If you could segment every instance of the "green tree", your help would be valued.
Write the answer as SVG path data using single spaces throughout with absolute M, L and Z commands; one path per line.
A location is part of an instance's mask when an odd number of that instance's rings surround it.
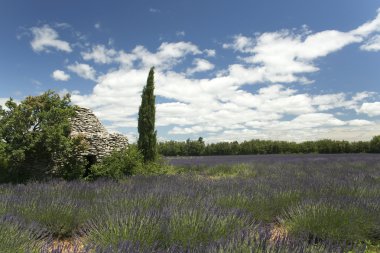
M 0 108 L 0 140 L 2 143 L 0 150 L 2 163 L 6 162 L 6 166 L 2 167 L 2 174 L 6 181 L 21 182 L 31 179 L 38 180 L 50 177 L 62 177 L 66 179 L 71 179 L 76 178 L 82 175 L 84 167 L 84 163 L 78 155 L 85 147 L 80 137 L 74 138 L 70 138 L 70 124 L 69 120 L 75 113 L 75 107 L 70 105 L 70 97 L 68 94 L 62 97 L 52 91 L 48 91 L 39 96 L 30 96 L 17 105 L 11 98 L 6 104 L 7 109 Z
M 380 135 L 376 136 L 375 136 L 371 139 L 370 144 L 370 149 L 372 153 L 380 153 Z
M 141 104 L 139 109 L 138 120 L 138 131 L 139 135 L 138 142 L 138 148 L 142 154 L 145 162 L 155 161 L 157 157 L 157 145 L 155 125 L 155 106 L 154 83 L 154 67 L 152 67 L 149 73 L 146 86 L 144 87 L 141 98 L 142 98 Z

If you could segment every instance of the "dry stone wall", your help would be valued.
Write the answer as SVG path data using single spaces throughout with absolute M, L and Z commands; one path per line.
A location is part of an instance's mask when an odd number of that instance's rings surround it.
M 101 160 L 105 156 L 109 155 L 113 150 L 117 150 L 126 147 L 128 144 L 128 138 L 121 134 L 112 134 L 108 132 L 95 115 L 92 111 L 86 108 L 78 107 L 76 111 L 76 116 L 71 119 L 71 135 L 73 136 L 82 135 L 86 141 L 88 145 L 88 149 L 81 155 L 86 156 L 96 156 L 96 160 Z

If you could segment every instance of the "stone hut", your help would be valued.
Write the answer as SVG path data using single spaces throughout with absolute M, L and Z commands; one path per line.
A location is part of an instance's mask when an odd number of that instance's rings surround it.
M 88 149 L 82 155 L 87 159 L 89 166 L 90 166 L 98 161 L 102 160 L 102 158 L 109 154 L 114 150 L 120 149 L 128 145 L 128 139 L 124 135 L 120 134 L 112 134 L 108 132 L 95 115 L 92 111 L 86 108 L 77 107 L 76 112 L 76 116 L 70 119 L 71 123 L 71 135 L 74 136 L 79 135 L 83 136 L 86 141 L 88 145 Z

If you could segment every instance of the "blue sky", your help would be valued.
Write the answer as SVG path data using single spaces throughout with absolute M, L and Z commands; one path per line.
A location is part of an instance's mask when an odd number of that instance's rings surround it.
M 275 139 L 299 141 L 327 138 L 353 140 L 367 140 L 380 133 L 380 1 L 328 0 L 254 1 L 189 0 L 141 1 L 32 1 L 0 1 L 0 105 L 10 96 L 19 101 L 29 95 L 37 95 L 49 89 L 62 93 L 71 92 L 73 103 L 92 109 L 110 131 L 125 133 L 132 141 L 136 138 L 137 114 L 141 92 L 151 66 L 156 66 L 157 126 L 160 140 L 182 140 L 203 136 L 208 142 L 256 139 Z

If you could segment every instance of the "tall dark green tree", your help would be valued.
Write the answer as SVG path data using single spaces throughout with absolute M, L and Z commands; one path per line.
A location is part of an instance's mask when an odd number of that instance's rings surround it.
M 154 67 L 152 67 L 149 73 L 146 86 L 144 87 L 141 98 L 142 98 L 141 104 L 139 109 L 138 122 L 138 131 L 139 135 L 138 142 L 138 148 L 143 155 L 145 162 L 155 161 L 157 157 L 157 150 L 156 143 L 157 145 L 156 135 L 157 133 L 155 129 L 155 106 L 154 83 Z

